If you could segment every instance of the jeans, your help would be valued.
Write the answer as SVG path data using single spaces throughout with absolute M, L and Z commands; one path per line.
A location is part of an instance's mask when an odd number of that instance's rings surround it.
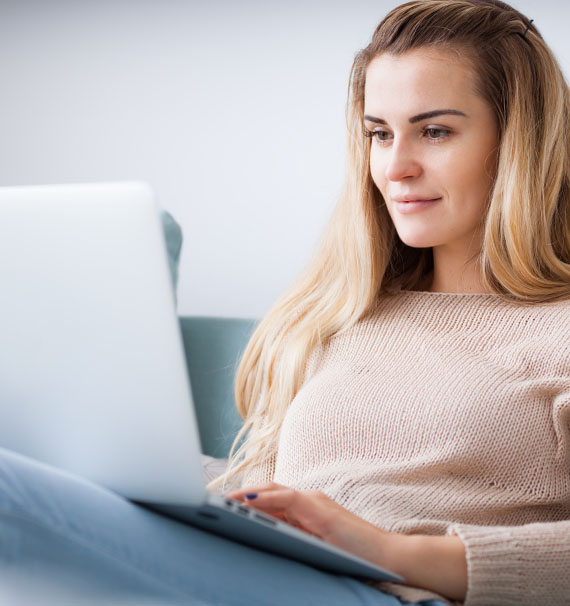
M 306 565 L 248 547 L 150 512 L 91 482 L 10 451 L 0 449 L 0 603 L 9 606 L 79 606 L 89 604 L 236 606 L 278 606 L 326 604 L 330 606 L 401 606 L 400 600 L 356 580 L 323 572 Z M 423 606 L 439 606 L 441 602 L 424 601 Z

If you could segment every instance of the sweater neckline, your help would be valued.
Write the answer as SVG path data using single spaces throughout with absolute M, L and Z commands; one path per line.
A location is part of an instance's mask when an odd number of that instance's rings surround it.
M 496 297 L 495 293 L 480 293 L 462 292 L 454 293 L 434 291 L 428 291 L 422 290 L 418 291 L 410 290 L 402 290 L 397 294 L 412 295 L 425 295 L 439 297 L 486 297 Z

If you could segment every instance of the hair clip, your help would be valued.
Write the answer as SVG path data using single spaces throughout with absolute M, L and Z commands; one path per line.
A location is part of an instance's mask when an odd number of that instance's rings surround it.
M 534 19 L 531 19 L 528 24 L 523 34 L 521 35 L 525 38 L 528 31 L 531 24 L 533 23 Z

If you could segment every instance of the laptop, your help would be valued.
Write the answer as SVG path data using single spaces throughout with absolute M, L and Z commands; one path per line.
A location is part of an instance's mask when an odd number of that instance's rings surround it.
M 159 211 L 151 187 L 140 182 L 0 187 L 0 282 L 2 286 L 0 324 L 0 446 L 85 477 L 153 511 L 243 543 L 299 561 L 330 572 L 371 580 L 403 582 L 403 578 L 274 518 L 206 489 L 201 462 L 201 449 Z

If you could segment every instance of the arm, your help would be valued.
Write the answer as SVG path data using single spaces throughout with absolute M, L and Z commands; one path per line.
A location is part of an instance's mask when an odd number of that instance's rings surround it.
M 424 588 L 453 600 L 465 601 L 465 606 L 488 606 L 495 603 L 510 606 L 532 605 L 549 606 L 570 605 L 570 520 L 529 524 L 518 526 L 480 526 L 456 524 L 449 527 L 447 536 L 409 535 L 392 532 L 376 527 L 340 506 L 322 493 L 314 491 L 297 491 L 271 483 L 230 493 L 229 497 L 236 498 L 288 522 L 335 545 L 403 576 L 407 585 Z M 245 494 L 256 492 L 258 496 L 252 500 L 245 499 Z
M 459 536 L 395 535 L 408 542 L 407 549 L 402 547 L 393 551 L 402 560 L 394 564 L 392 570 L 402 575 L 406 580 L 406 584 L 427 589 L 454 600 L 464 601 L 467 593 L 467 564 L 465 547 Z
M 351 513 L 320 492 L 312 491 L 296 491 L 274 483 L 270 483 L 261 486 L 248 488 L 228 493 L 228 497 L 237 499 L 273 515 L 334 545 L 399 574 L 406 579 L 406 584 L 427 589 L 452 599 L 463 600 L 466 594 L 467 580 L 467 569 L 465 551 L 462 541 L 456 536 L 405 535 L 381 529 Z M 252 500 L 245 497 L 252 494 L 256 495 Z
M 465 606 L 485 606 L 489 604 L 546 606 L 570 606 L 570 519 L 561 521 L 532 523 L 516 526 L 482 526 L 455 524 L 448 529 L 448 535 L 456 534 L 461 538 L 466 550 L 469 582 Z

